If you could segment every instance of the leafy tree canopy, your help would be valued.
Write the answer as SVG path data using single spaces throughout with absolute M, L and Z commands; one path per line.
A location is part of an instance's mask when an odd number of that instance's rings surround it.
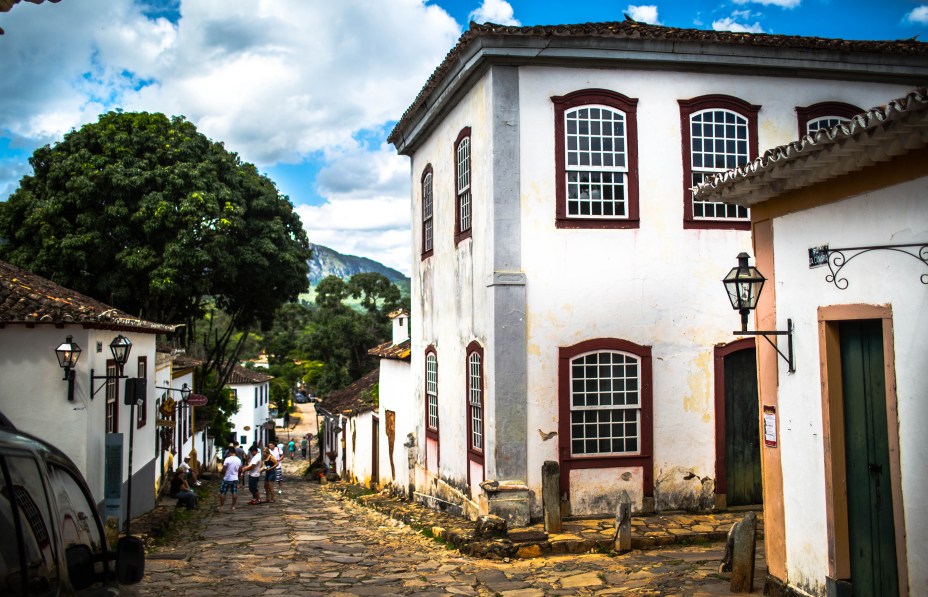
M 254 326 L 269 327 L 278 308 L 306 290 L 310 250 L 306 235 L 289 199 L 279 194 L 273 182 L 218 142 L 212 142 L 181 116 L 168 118 L 162 114 L 109 112 L 98 120 L 66 135 L 60 143 L 37 149 L 29 161 L 35 173 L 25 177 L 6 203 L 0 203 L 0 258 L 151 321 L 185 324 L 186 344 L 195 338 L 195 322 L 210 308 L 218 308 L 229 316 L 229 327 L 207 337 L 208 360 L 220 371 L 219 384 L 238 352 L 228 346 L 234 329 L 246 335 Z

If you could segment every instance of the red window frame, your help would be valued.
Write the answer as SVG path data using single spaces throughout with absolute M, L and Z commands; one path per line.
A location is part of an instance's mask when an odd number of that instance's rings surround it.
M 842 102 L 821 102 L 809 106 L 801 107 L 796 107 L 798 130 L 800 139 L 807 134 L 807 126 L 810 121 L 823 117 L 833 116 L 850 119 L 855 116 L 865 111 L 856 106 Z
M 118 382 L 118 369 L 115 360 L 111 359 L 106 361 L 106 373 L 107 377 L 106 381 L 105 402 L 104 412 L 105 420 L 105 433 L 119 433 L 119 406 L 117 398 Z
M 467 126 L 461 130 L 453 145 L 454 176 L 455 218 L 455 245 L 472 236 L 472 231 L 474 212 L 473 173 L 473 146 L 471 138 L 471 127 Z M 465 191 L 460 191 L 458 182 L 460 174 L 459 170 L 458 149 L 466 139 L 468 146 L 467 169 L 468 182 Z M 466 229 L 462 229 L 462 198 L 465 193 L 469 194 L 469 223 Z
M 637 100 L 613 91 L 601 89 L 583 89 L 561 96 L 550 97 L 554 105 L 555 155 L 556 163 L 555 176 L 556 208 L 555 227 L 562 228 L 632 229 L 640 227 L 639 208 L 638 161 Z M 623 113 L 625 118 L 627 178 L 626 183 L 626 217 L 604 218 L 586 218 L 567 217 L 567 202 L 565 128 L 565 114 L 568 110 L 585 105 L 603 105 Z
M 425 259 L 433 255 L 435 238 L 434 235 L 435 230 L 434 221 L 434 172 L 430 163 L 424 169 L 420 182 L 421 198 L 421 213 L 422 235 L 421 259 Z
M 569 493 L 570 469 L 616 468 L 623 467 L 642 467 L 644 496 L 652 497 L 654 488 L 653 473 L 653 381 L 651 347 L 639 345 L 629 341 L 611 338 L 598 338 L 581 342 L 571 346 L 559 348 L 558 379 L 558 402 L 559 406 L 558 447 L 561 466 L 561 494 Z M 598 351 L 617 351 L 631 354 L 640 358 L 639 383 L 640 416 L 639 421 L 639 454 L 628 455 L 584 456 L 572 456 L 571 448 L 571 360 L 579 355 Z
M 486 432 L 485 399 L 484 354 L 483 347 L 475 341 L 467 345 L 465 363 L 465 377 L 466 381 L 465 396 L 465 403 L 468 455 L 472 460 L 483 464 L 486 445 Z M 474 417 L 472 412 L 473 404 L 471 398 L 473 387 L 473 377 L 471 369 L 471 359 L 473 355 L 479 358 L 479 368 L 478 382 L 479 402 L 478 406 L 480 413 L 480 424 L 481 446 L 477 447 L 473 443 L 474 424 Z
M 425 427 L 426 437 L 431 439 L 438 440 L 440 435 L 440 418 L 438 392 L 438 366 L 437 351 L 433 346 L 429 346 L 425 352 L 425 359 L 424 400 Z M 429 359 L 430 355 L 434 357 L 435 367 L 435 381 L 436 391 L 435 395 L 436 399 L 436 426 L 432 427 L 430 423 L 429 402 L 429 393 L 428 389 L 429 383 Z
M 147 423 L 147 387 L 146 389 L 146 399 L 142 404 L 137 406 L 137 410 L 136 415 L 137 419 L 136 423 L 138 428 L 144 427 Z M 137 378 L 147 380 L 147 356 L 139 356 L 137 360 Z
M 684 229 L 721 229 L 750 230 L 750 221 L 734 220 L 698 220 L 694 218 L 691 186 L 693 172 L 691 151 L 692 145 L 690 123 L 690 118 L 694 113 L 714 109 L 728 110 L 738 114 L 747 120 L 748 132 L 750 137 L 748 141 L 748 160 L 752 161 L 758 157 L 758 114 L 761 107 L 732 96 L 715 94 L 702 96 L 686 100 L 677 100 L 680 108 L 681 137 L 683 172 Z

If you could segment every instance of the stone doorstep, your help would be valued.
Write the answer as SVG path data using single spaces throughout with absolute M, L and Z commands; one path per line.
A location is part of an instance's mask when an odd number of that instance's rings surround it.
M 418 530 L 428 530 L 433 537 L 467 554 L 480 556 L 482 552 L 473 549 L 475 524 L 467 519 L 428 509 L 424 506 L 381 494 L 371 494 L 358 497 L 359 503 Z M 537 524 L 530 527 L 511 530 L 508 534 L 517 551 L 516 557 L 526 559 L 550 555 L 577 554 L 599 551 L 607 552 L 613 549 L 613 530 L 607 527 L 592 532 L 586 519 L 568 519 L 561 534 L 552 536 L 544 532 L 543 525 Z M 717 517 L 718 513 L 704 515 L 686 514 L 693 522 L 689 529 L 675 528 L 659 515 L 647 517 L 636 517 L 633 521 L 639 523 L 633 526 L 632 549 L 645 550 L 696 542 L 724 542 L 729 529 L 718 530 L 718 525 L 711 530 L 698 522 L 707 517 Z M 330 484 L 326 489 L 348 496 L 351 489 L 338 487 L 345 484 Z M 762 525 L 758 524 L 758 540 L 763 538 Z

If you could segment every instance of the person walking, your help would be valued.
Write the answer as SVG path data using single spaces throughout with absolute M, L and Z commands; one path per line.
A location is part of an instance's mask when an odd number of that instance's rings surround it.
M 307 457 L 308 439 L 305 435 L 302 439 L 300 444 L 301 448 L 301 458 L 306 459 Z
M 290 459 L 293 460 L 295 455 L 296 444 L 294 440 L 291 439 L 288 443 L 288 447 L 289 455 Z
M 279 462 L 269 448 L 265 447 L 262 453 L 262 457 L 264 466 L 265 478 L 264 487 L 266 495 L 266 502 L 275 503 L 272 485 L 272 481 L 276 480 L 277 471 L 280 465 Z
M 237 498 L 237 489 L 239 482 L 240 475 L 239 475 L 242 464 L 241 459 L 236 455 L 235 451 L 230 451 L 224 461 L 222 470 L 223 480 L 220 488 L 219 505 L 220 512 L 224 505 L 227 493 L 231 493 L 232 497 L 231 504 L 231 511 L 235 509 Z
M 275 458 L 278 464 L 275 470 L 275 475 L 274 479 L 277 484 L 277 494 L 282 494 L 282 478 L 283 472 L 281 464 L 284 458 L 283 443 L 276 445 L 271 444 L 270 451 Z
M 248 505 L 258 505 L 260 502 L 258 485 L 262 468 L 262 458 L 257 445 L 253 444 L 249 450 L 249 463 L 242 468 L 243 474 L 247 473 L 249 491 L 252 495 L 252 499 Z

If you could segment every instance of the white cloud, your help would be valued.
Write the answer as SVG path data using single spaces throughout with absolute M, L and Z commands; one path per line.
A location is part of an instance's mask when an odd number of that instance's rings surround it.
M 905 16 L 904 20 L 909 23 L 928 25 L 928 5 L 920 5 L 912 10 Z
M 716 31 L 725 31 L 745 33 L 763 33 L 764 31 L 762 26 L 757 22 L 750 24 L 739 23 L 729 16 L 712 22 L 712 29 Z
M 141 12 L 146 7 L 131 0 L 84 0 L 38 5 L 24 3 L 4 16 L 3 50 L 0 55 L 0 139 L 29 150 L 56 141 L 66 132 L 97 119 L 100 113 L 112 109 L 153 111 L 186 116 L 200 131 L 264 170 L 273 165 L 323 161 L 316 187 L 329 202 L 318 208 L 302 208 L 313 241 L 378 259 L 377 250 L 392 267 L 409 271 L 408 161 L 385 146 L 371 148 L 357 141 L 375 131 L 381 139 L 406 109 L 461 33 L 460 25 L 440 7 L 418 0 L 340 0 L 336 2 L 307 2 L 303 0 L 179 0 L 180 19 L 150 18 Z M 478 10 L 497 21 L 514 23 L 510 4 L 487 0 Z M 0 191 L 11 192 L 23 170 L 6 162 L 0 164 Z M 298 205 L 306 199 L 291 193 L 290 199 Z
M 796 8 L 800 5 L 802 0 L 732 0 L 734 4 L 742 5 L 750 3 L 759 4 L 766 6 L 775 6 L 788 9 Z
M 483 0 L 482 4 L 475 10 L 470 13 L 468 18 L 473 21 L 479 23 L 484 23 L 489 22 L 501 25 L 512 26 L 517 26 L 521 25 L 520 21 L 514 18 L 514 12 L 512 6 L 505 0 Z
M 630 17 L 636 21 L 652 24 L 659 25 L 661 24 L 658 18 L 658 9 L 656 5 L 646 5 L 640 6 L 632 5 L 628 5 L 626 12 Z

